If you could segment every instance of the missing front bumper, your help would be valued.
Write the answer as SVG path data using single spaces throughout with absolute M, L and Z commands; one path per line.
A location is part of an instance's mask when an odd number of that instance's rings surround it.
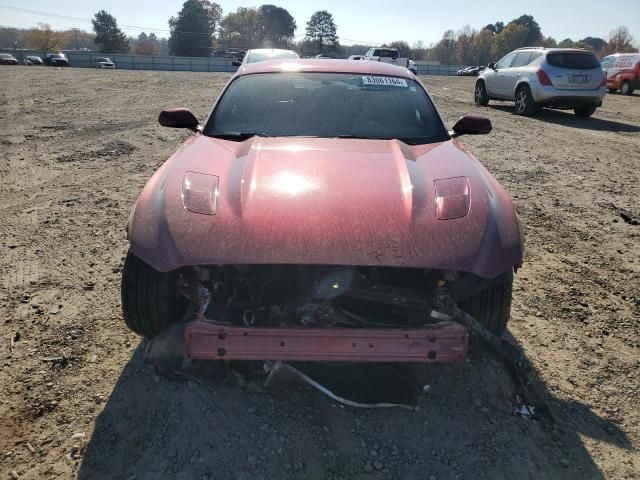
M 237 360 L 327 361 L 354 362 L 413 362 L 417 363 L 462 361 L 466 356 L 468 345 L 468 330 L 463 325 L 447 322 L 418 329 L 363 329 L 329 328 L 316 329 L 306 328 L 265 328 L 229 326 L 196 319 L 185 326 L 185 344 L 187 357 L 196 359 Z

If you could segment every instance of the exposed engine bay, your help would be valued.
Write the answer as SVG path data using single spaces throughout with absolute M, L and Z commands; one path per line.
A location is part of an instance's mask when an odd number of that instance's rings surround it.
M 447 283 L 454 300 L 461 300 L 494 283 L 471 274 L 407 268 L 287 265 L 233 265 L 223 266 L 197 267 L 182 271 L 178 278 L 178 291 L 202 309 L 203 316 L 220 324 L 249 327 L 306 327 L 315 328 L 332 327 L 355 328 L 418 328 L 434 321 L 430 314 L 437 288 Z M 198 302 L 198 286 L 205 287 L 208 297 L 204 306 L 202 297 Z

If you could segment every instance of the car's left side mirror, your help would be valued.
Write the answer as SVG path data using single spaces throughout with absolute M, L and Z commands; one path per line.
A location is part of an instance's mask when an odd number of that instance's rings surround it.
M 186 128 L 195 131 L 199 131 L 199 124 L 198 120 L 192 112 L 185 108 L 175 108 L 171 109 L 166 109 L 161 111 L 158 118 L 159 124 L 166 127 L 177 128 Z
M 461 117 L 454 125 L 450 135 L 455 138 L 461 135 L 468 134 L 474 135 L 481 134 L 489 134 L 492 130 L 492 126 L 491 121 L 487 118 L 482 116 L 469 114 Z
M 236 61 L 232 61 L 232 66 L 237 67 L 241 66 L 241 61 L 235 60 Z

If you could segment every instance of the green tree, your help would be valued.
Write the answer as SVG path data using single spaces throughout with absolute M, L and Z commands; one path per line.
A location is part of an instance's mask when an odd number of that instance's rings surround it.
M 254 8 L 239 7 L 236 12 L 232 12 L 226 15 L 220 23 L 220 34 L 219 43 L 225 47 L 234 47 L 246 49 L 260 47 L 262 37 L 259 22 L 259 14 L 258 9 Z
M 306 36 L 302 43 L 302 49 L 308 54 L 326 54 L 337 53 L 341 51 L 337 34 L 337 28 L 331 14 L 325 10 L 315 12 L 307 23 L 306 32 Z
M 123 32 L 119 29 L 115 17 L 103 10 L 98 11 L 92 20 L 93 29 L 96 35 L 94 40 L 96 45 L 98 45 L 101 52 L 106 53 L 120 53 L 129 51 L 129 42 Z
M 547 36 L 542 36 L 538 42 L 536 42 L 535 46 L 540 46 L 548 48 L 556 48 L 558 45 L 556 41 L 553 37 Z
M 525 46 L 532 46 L 536 44 L 539 40 L 541 36 L 541 30 L 539 24 L 535 21 L 534 17 L 530 15 L 525 14 L 510 22 L 512 23 L 523 26 L 527 29 L 527 34 L 525 40 Z
M 494 24 L 489 24 L 484 27 L 483 26 L 483 30 L 486 30 L 490 32 L 494 36 L 500 33 L 504 28 L 504 23 L 502 22 L 497 22 Z
M 295 20 L 286 9 L 271 5 L 263 5 L 258 8 L 249 8 L 241 7 L 225 16 L 222 20 L 220 26 L 220 44 L 226 47 L 255 48 L 259 47 L 272 48 L 282 48 L 289 47 L 293 39 L 296 27 Z
M 261 33 L 265 38 L 264 42 L 274 47 L 288 47 L 292 43 L 297 26 L 295 20 L 286 9 L 273 5 L 266 4 L 259 7 L 258 10 L 259 25 L 261 30 Z
M 571 38 L 566 38 L 564 39 L 558 43 L 558 47 L 561 48 L 575 48 L 576 44 Z
M 171 32 L 168 43 L 170 54 L 181 56 L 196 56 L 207 57 L 211 54 L 214 36 L 222 15 L 222 8 L 216 3 L 206 0 L 186 0 L 178 16 L 169 18 L 169 24 Z
M 525 26 L 510 22 L 501 32 L 494 37 L 491 51 L 492 57 L 496 61 L 506 54 L 513 50 L 526 46 L 529 33 L 529 29 Z
M 586 44 L 589 48 L 595 52 L 599 52 L 602 51 L 606 44 L 605 40 L 601 38 L 588 36 L 579 41 L 581 43 Z

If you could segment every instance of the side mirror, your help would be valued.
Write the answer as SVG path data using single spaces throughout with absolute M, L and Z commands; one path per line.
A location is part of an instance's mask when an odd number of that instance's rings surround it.
M 241 66 L 241 61 L 235 60 L 233 61 L 232 62 L 232 66 L 237 67 Z
M 487 66 L 487 68 L 494 69 L 494 70 L 496 69 L 495 66 L 496 65 L 495 62 L 489 62 Z
M 454 125 L 451 133 L 451 136 L 455 138 L 461 135 L 466 134 L 476 135 L 477 134 L 489 134 L 492 130 L 492 126 L 491 121 L 487 118 L 482 116 L 469 114 L 461 117 Z
M 166 109 L 161 111 L 158 118 L 159 124 L 166 127 L 177 128 L 186 128 L 194 131 L 198 131 L 199 124 L 198 120 L 188 109 L 182 108 L 176 108 L 172 109 Z

